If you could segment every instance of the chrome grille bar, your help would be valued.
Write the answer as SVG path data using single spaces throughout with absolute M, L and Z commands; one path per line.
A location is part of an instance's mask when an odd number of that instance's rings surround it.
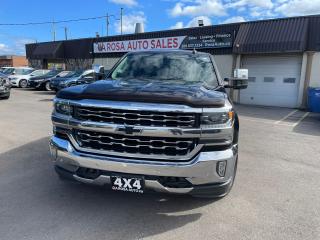
M 111 151 L 113 152 L 139 154 L 146 155 L 173 156 L 185 156 L 191 153 L 197 145 L 196 139 L 167 138 L 163 138 L 136 136 L 127 136 L 97 132 L 93 132 L 80 130 L 75 130 L 73 135 L 79 146 L 82 148 L 91 150 L 92 149 L 104 151 Z M 158 158 L 154 156 L 156 160 Z
M 98 108 L 88 107 L 84 107 L 77 106 L 75 109 L 74 118 L 81 120 L 87 120 L 97 122 L 113 123 L 118 124 L 136 125 L 143 126 L 180 127 L 196 127 L 197 123 L 197 118 L 195 113 L 165 113 L 161 112 L 139 111 L 124 110 L 114 109 Z

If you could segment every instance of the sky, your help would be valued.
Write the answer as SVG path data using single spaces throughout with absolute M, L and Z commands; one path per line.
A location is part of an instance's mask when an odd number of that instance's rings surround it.
M 135 22 L 143 22 L 145 31 L 153 31 L 189 27 L 196 26 L 198 19 L 203 19 L 205 25 L 213 25 L 227 23 L 306 15 L 316 14 L 320 14 L 320 0 L 56 0 L 52 1 L 44 0 L 0 0 L 0 55 L 11 54 L 25 55 L 25 44 L 28 43 L 49 41 L 53 41 L 53 24 L 18 26 L 9 26 L 4 24 L 21 23 L 48 22 L 75 19 L 96 17 L 110 15 L 109 35 L 115 35 L 120 34 L 120 8 L 123 8 L 123 33 L 134 33 Z M 61 40 L 65 38 L 64 29 L 66 26 L 68 38 L 71 39 L 89 37 L 94 37 L 97 31 L 102 36 L 106 36 L 106 17 L 93 20 L 55 24 L 56 40 Z

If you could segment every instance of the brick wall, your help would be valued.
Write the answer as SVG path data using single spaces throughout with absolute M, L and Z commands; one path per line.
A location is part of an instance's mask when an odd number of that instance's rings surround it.
M 25 56 L 12 56 L 12 65 L 15 67 L 24 66 L 28 66 L 28 62 Z

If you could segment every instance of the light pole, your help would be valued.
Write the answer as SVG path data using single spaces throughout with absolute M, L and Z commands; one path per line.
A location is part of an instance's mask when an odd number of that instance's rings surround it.
M 120 23 L 121 27 L 120 25 L 121 29 L 121 36 L 123 31 L 123 29 L 122 31 L 123 19 L 123 8 L 121 8 L 120 15 Z
M 53 17 L 52 26 L 52 31 L 53 37 L 53 41 L 56 41 L 56 37 L 55 24 L 54 18 Z
M 106 17 L 106 28 L 107 32 L 106 30 L 106 36 L 110 35 L 109 34 L 109 30 L 110 20 L 109 22 L 110 17 L 112 17 L 116 20 L 121 20 L 117 18 L 116 17 L 115 15 L 111 15 L 107 14 Z
M 64 27 L 65 39 L 66 40 L 68 40 L 68 33 L 67 35 L 68 28 L 66 27 Z

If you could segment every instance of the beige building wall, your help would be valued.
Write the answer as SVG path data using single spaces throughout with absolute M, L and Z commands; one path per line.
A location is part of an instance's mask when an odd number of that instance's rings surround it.
M 223 80 L 224 78 L 228 78 L 232 77 L 233 68 L 232 70 L 233 64 L 233 55 L 231 54 L 229 55 L 214 55 L 214 59 L 218 67 L 219 72 L 222 79 Z
M 105 70 L 110 70 L 116 63 L 120 58 L 95 58 L 93 64 L 98 65 L 100 65 L 104 66 Z
M 311 69 L 310 80 L 309 86 L 312 87 L 316 88 L 320 87 L 320 52 L 315 52 L 313 56 Z

